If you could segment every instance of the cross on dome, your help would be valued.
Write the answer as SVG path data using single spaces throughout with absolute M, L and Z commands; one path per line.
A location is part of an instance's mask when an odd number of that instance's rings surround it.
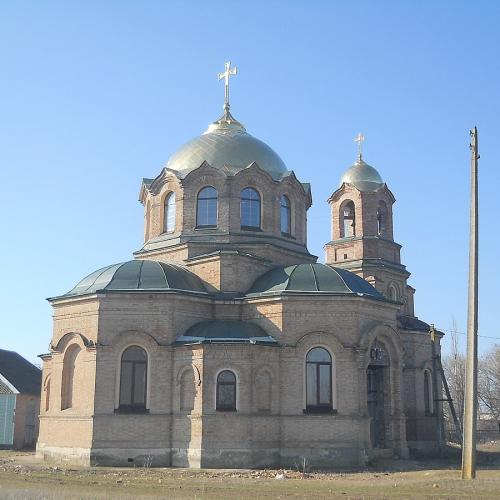
M 228 111 L 230 107 L 229 100 L 229 87 L 230 77 L 237 74 L 237 66 L 231 68 L 231 62 L 229 61 L 225 63 L 225 68 L 224 72 L 218 73 L 218 81 L 224 79 L 225 90 L 224 111 Z

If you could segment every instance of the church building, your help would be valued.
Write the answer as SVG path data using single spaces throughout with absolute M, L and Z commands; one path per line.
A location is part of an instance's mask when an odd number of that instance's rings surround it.
M 90 465 L 212 467 L 230 468 L 291 467 L 306 462 L 309 466 L 332 467 L 364 464 L 373 457 L 432 453 L 438 449 L 441 423 L 441 383 L 432 357 L 440 354 L 441 333 L 430 334 L 430 326 L 414 316 L 413 289 L 407 282 L 410 274 L 400 260 L 401 245 L 393 240 L 393 195 L 377 170 L 363 161 L 361 147 L 362 136 L 358 136 L 359 151 L 356 162 L 346 170 L 328 200 L 331 210 L 331 239 L 326 243 L 324 265 L 307 249 L 307 212 L 312 203 L 311 186 L 297 177 L 268 145 L 251 135 L 229 110 L 229 77 L 237 72 L 228 64 L 219 77 L 225 84 L 224 113 L 203 134 L 176 150 L 156 177 L 143 179 L 139 197 L 144 209 L 144 243 L 130 261 L 105 266 L 82 279 L 70 292 L 49 299 L 54 311 L 54 326 L 49 352 L 40 356 L 43 363 L 38 456 Z

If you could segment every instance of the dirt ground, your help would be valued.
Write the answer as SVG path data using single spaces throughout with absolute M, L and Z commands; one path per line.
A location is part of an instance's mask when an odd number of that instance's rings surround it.
M 426 461 L 406 460 L 395 460 L 380 462 L 362 470 L 326 472 L 316 471 L 304 474 L 296 470 L 197 470 L 166 468 L 84 468 L 51 464 L 38 461 L 31 452 L 0 451 L 0 499 L 116 499 L 153 498 L 186 499 L 307 498 L 381 499 L 446 498 L 500 498 L 500 445 L 496 443 L 483 446 L 478 457 L 478 470 L 477 479 L 472 481 L 460 481 L 459 456 L 457 450 L 450 449 L 446 458 Z

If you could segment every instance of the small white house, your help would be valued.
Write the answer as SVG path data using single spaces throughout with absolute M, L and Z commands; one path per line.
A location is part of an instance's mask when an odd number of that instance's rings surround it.
M 13 448 L 18 449 L 34 447 L 38 436 L 41 381 L 41 370 L 15 352 L 0 349 L 0 448 Z

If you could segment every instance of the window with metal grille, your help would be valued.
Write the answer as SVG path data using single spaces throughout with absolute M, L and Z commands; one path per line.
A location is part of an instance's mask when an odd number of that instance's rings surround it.
M 261 225 L 261 205 L 260 194 L 254 188 L 246 188 L 241 191 L 241 210 L 240 208 L 241 225 L 242 229 L 259 229 Z
M 175 202 L 175 193 L 171 192 L 165 197 L 164 206 L 164 225 L 163 232 L 173 232 L 175 229 L 176 205 Z
M 119 410 L 142 411 L 146 410 L 147 378 L 147 354 L 145 350 L 138 346 L 130 346 L 123 352 L 121 360 L 120 385 Z
M 217 378 L 217 386 L 216 409 L 222 411 L 236 411 L 236 375 L 231 371 L 225 370 L 220 372 Z
M 196 226 L 199 228 L 213 228 L 217 227 L 218 197 L 217 191 L 214 187 L 208 186 L 200 190 L 197 199 L 197 213 Z
M 306 360 L 306 408 L 307 412 L 330 412 L 332 409 L 332 359 L 330 354 L 325 348 L 317 347 L 312 349 L 307 353 Z
M 280 217 L 281 233 L 285 235 L 291 235 L 291 206 L 289 198 L 285 195 L 282 195 L 280 201 Z

